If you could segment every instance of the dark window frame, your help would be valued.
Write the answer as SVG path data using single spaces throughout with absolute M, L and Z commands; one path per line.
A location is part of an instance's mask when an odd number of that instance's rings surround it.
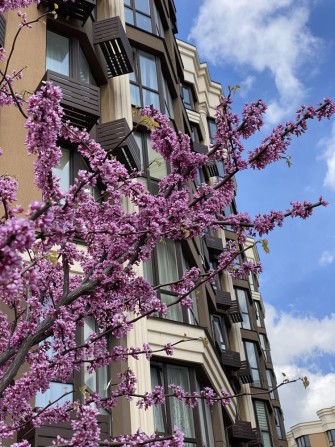
M 162 20 L 160 16 L 160 12 L 156 5 L 154 0 L 148 0 L 149 12 L 140 9 L 136 9 L 136 0 L 129 0 L 124 2 L 124 7 L 126 19 L 126 24 L 141 29 L 141 30 L 155 35 L 159 37 L 164 38 L 165 33 L 165 29 Z M 150 30 L 142 26 L 138 22 L 138 16 L 145 18 L 150 24 Z M 131 21 L 127 21 L 128 17 L 132 17 Z M 127 15 L 127 10 L 130 15 Z
M 189 110 L 195 110 L 195 103 L 196 103 L 192 86 L 189 84 L 183 83 L 182 86 L 182 97 L 185 108 Z M 186 96 L 188 96 L 187 100 L 186 97 Z
M 260 365 L 259 353 L 258 352 L 257 343 L 253 341 L 249 340 L 244 340 L 244 348 L 247 361 L 248 360 L 250 367 L 251 371 L 257 371 L 257 374 L 259 378 L 259 383 L 255 382 L 252 382 L 251 386 L 257 388 L 263 388 L 263 379 L 261 370 Z M 253 346 L 254 354 L 256 362 L 256 366 L 253 365 L 248 353 L 247 347 L 247 343 L 248 344 Z M 252 377 L 254 378 L 254 376 L 252 373 Z
M 297 438 L 296 437 L 296 442 L 298 447 L 311 447 L 310 439 L 309 435 L 303 435 Z
M 239 303 L 240 310 L 243 318 L 243 320 L 241 323 L 241 327 L 246 330 L 253 330 L 254 323 L 253 322 L 252 308 L 250 304 L 250 296 L 248 290 L 240 287 L 234 287 L 235 294 L 236 298 Z M 241 301 L 238 292 L 240 291 L 244 293 L 244 295 L 247 309 L 245 310 L 244 311 L 244 306 L 241 305 Z M 245 315 L 245 320 L 244 318 Z M 251 327 L 246 327 L 249 326 Z

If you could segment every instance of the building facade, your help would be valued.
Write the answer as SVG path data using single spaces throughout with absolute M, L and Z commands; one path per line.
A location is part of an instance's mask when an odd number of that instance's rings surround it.
M 124 139 L 121 146 L 113 155 L 129 168 L 142 170 L 142 181 L 153 194 L 158 190 L 158 183 L 170 168 L 152 151 L 149 132 L 140 126 L 126 139 L 130 128 L 139 123 L 138 108 L 148 104 L 158 108 L 170 117 L 171 126 L 191 136 L 193 151 L 204 153 L 215 139 L 215 108 L 223 92 L 220 84 L 212 81 L 206 64 L 200 63 L 196 48 L 175 38 L 177 31 L 176 9 L 173 0 L 82 0 L 59 6 L 57 19 L 49 14 L 31 30 L 25 30 L 18 43 L 12 62 L 13 67 L 28 66 L 21 86 L 27 92 L 34 92 L 42 80 L 51 80 L 62 88 L 65 117 L 78 127 L 86 127 L 105 149 L 111 149 Z M 165 407 L 146 411 L 139 410 L 134 402 L 120 402 L 113 412 L 100 415 L 103 434 L 115 436 L 133 432 L 140 426 L 145 432 L 170 433 L 174 425 L 182 427 L 188 447 L 283 447 L 287 446 L 282 413 L 276 387 L 276 382 L 264 320 L 264 308 L 255 275 L 234 282 L 228 274 L 221 274 L 214 283 L 201 286 L 194 298 L 194 307 L 188 310 L 178 305 L 171 307 L 167 316 L 140 320 L 125 342 L 129 347 L 148 342 L 154 350 L 159 350 L 169 341 L 173 343 L 183 339 L 191 340 L 176 347 L 172 359 L 163 353 L 156 354 L 150 363 L 145 359 L 129 360 L 128 365 L 139 379 L 138 392 L 143 393 L 158 385 L 178 384 L 187 390 L 197 390 L 208 385 L 218 392 L 223 389 L 233 396 L 231 404 L 225 407 L 218 405 L 211 408 L 201 404 L 193 410 L 184 408 L 176 401 L 170 400 Z M 157 245 L 151 259 L 138 271 L 154 284 L 163 284 L 178 280 L 185 269 L 196 265 L 203 273 L 216 265 L 218 256 L 224 249 L 227 240 L 237 240 L 234 232 L 228 227 L 221 231 L 181 243 L 167 240 Z M 33 185 L 32 159 L 27 157 L 24 146 L 24 120 L 15 108 L 0 111 L 0 146 L 7 148 L 0 167 L 5 172 L 16 175 L 23 186 L 19 191 L 19 203 L 25 206 L 39 196 Z M 68 389 L 75 389 L 84 382 L 89 390 L 108 393 L 106 384 L 126 365 L 119 364 L 90 375 L 84 371 L 67 384 Z M 70 185 L 79 169 L 85 168 L 85 161 L 73 148 L 64 146 L 62 161 L 56 172 L 64 189 Z M 37 429 L 29 427 L 19 433 L 19 438 L 29 440 L 32 446 L 49 445 L 55 434 L 69 437 L 69 428 L 66 424 L 60 427 L 47 426 Z M 9 46 L 17 29 L 17 18 L 13 12 L 1 17 L 0 37 Z M 208 165 L 199 171 L 197 182 L 212 182 L 224 175 L 223 165 L 219 162 Z M 53 382 L 48 393 L 36 396 L 36 406 L 42 406 L 64 390 L 64 384 Z M 54 1 L 41 0 L 40 5 L 28 8 L 28 19 L 32 20 L 54 8 Z M 250 238 L 244 258 L 258 261 L 257 250 Z M 168 304 L 176 298 L 172 291 L 163 289 L 160 293 L 160 299 Z M 84 340 L 93 328 L 95 322 L 86 322 L 83 335 Z M 227 215 L 237 210 L 234 202 L 224 211 Z M 25 36 L 31 45 L 25 46 Z M 79 398 L 79 390 L 73 394 Z
M 335 407 L 331 407 L 329 408 L 325 408 L 317 411 L 318 420 L 314 421 L 300 423 L 293 426 L 287 434 L 288 446 L 291 447 L 331 447 L 335 446 Z

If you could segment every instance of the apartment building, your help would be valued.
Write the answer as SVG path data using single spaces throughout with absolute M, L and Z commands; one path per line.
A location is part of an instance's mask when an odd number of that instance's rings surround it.
M 325 408 L 317 411 L 318 420 L 299 423 L 291 427 L 290 431 L 287 433 L 288 447 L 331 447 L 335 446 L 335 407 L 328 408 Z
M 80 0 L 59 5 L 58 18 L 48 15 L 31 30 L 25 30 L 18 42 L 12 64 L 17 68 L 27 66 L 21 88 L 29 93 L 35 91 L 43 80 L 51 80 L 62 88 L 65 117 L 78 127 L 86 127 L 106 149 L 111 149 L 127 136 L 130 128 L 139 123 L 138 107 L 150 104 L 169 115 L 172 127 L 191 135 L 193 151 L 204 153 L 215 139 L 215 108 L 222 94 L 221 85 L 211 80 L 207 65 L 200 63 L 196 48 L 175 38 L 177 31 L 176 9 L 173 0 Z M 193 410 L 182 407 L 177 400 L 169 400 L 165 407 L 141 412 L 134 402 L 123 401 L 110 413 L 100 414 L 102 433 L 114 436 L 133 432 L 140 426 L 145 432 L 170 433 L 174 425 L 179 425 L 185 433 L 186 445 L 197 447 L 287 447 L 282 413 L 276 387 L 276 382 L 264 320 L 264 308 L 256 276 L 233 281 L 228 274 L 221 274 L 214 283 L 203 285 L 194 296 L 194 306 L 189 311 L 178 305 L 171 308 L 167 316 L 141 320 L 127 338 L 128 347 L 148 342 L 156 351 L 169 341 L 191 340 L 176 347 L 172 358 L 159 352 L 150 363 L 145 359 L 130 360 L 128 365 L 139 378 L 138 392 L 142 393 L 159 384 L 176 383 L 191 391 L 210 386 L 218 392 L 223 388 L 234 397 L 230 405 L 209 407 L 201 404 Z M 168 240 L 158 244 L 151 259 L 138 271 L 154 284 L 176 281 L 188 267 L 198 266 L 203 272 L 216 265 L 218 256 L 224 249 L 227 240 L 237 240 L 234 232 L 228 226 L 222 231 L 181 243 Z M 25 205 L 39 196 L 33 185 L 32 160 L 25 154 L 23 118 L 15 108 L 0 111 L 0 145 L 8 149 L 2 160 L 2 169 L 17 176 L 22 186 L 19 192 L 19 202 Z M 139 125 L 133 134 L 127 137 L 114 155 L 130 169 L 142 169 L 142 181 L 152 193 L 156 193 L 160 180 L 170 169 L 152 150 L 148 131 Z M 74 397 L 81 398 L 77 387 L 84 382 L 89 390 L 107 393 L 106 385 L 123 366 L 119 364 L 109 368 L 103 368 L 95 374 L 75 374 L 68 387 L 75 390 Z M 59 426 L 29 427 L 19 433 L 19 438 L 29 440 L 32 446 L 49 445 L 56 434 L 67 438 L 70 431 L 69 424 Z M 62 161 L 57 171 L 64 189 L 70 185 L 79 169 L 85 168 L 85 160 L 70 147 L 64 145 Z M 9 13 L 0 19 L 0 44 L 10 45 L 17 29 L 17 17 Z M 197 182 L 212 182 L 224 175 L 223 165 L 219 162 L 209 164 L 199 171 Z M 28 20 L 34 19 L 54 8 L 54 0 L 41 0 L 40 5 L 28 8 Z M 36 396 L 36 406 L 41 406 L 59 394 L 65 385 L 53 382 L 48 393 Z M 250 238 L 245 258 L 258 261 L 257 251 Z M 168 289 L 160 291 L 160 299 L 169 304 L 176 295 Z M 225 211 L 228 215 L 237 209 L 234 201 Z M 90 333 L 90 322 L 84 326 L 84 339 Z

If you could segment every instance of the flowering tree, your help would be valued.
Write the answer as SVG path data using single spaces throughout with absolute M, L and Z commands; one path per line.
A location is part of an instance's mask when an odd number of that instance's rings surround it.
M 85 368 L 90 372 L 107 365 L 144 355 L 149 359 L 154 353 L 148 344 L 128 349 L 118 345 L 108 350 L 106 335 L 119 340 L 125 337 L 138 321 L 158 313 L 164 315 L 171 305 L 192 306 L 191 292 L 220 272 L 227 271 L 237 278 L 249 273 L 261 271 L 260 265 L 247 262 L 237 268 L 234 262 L 247 236 L 262 237 L 290 216 L 305 218 L 310 216 L 314 207 L 326 204 L 321 197 L 317 202 L 291 203 L 290 209 L 257 216 L 253 219 L 246 213 L 239 213 L 226 217 L 221 212 L 234 198 L 233 175 L 244 169 L 263 169 L 269 164 L 287 157 L 286 152 L 292 136 L 299 136 L 306 131 L 308 119 L 330 118 L 335 110 L 334 102 L 327 99 L 316 108 L 302 106 L 297 113 L 296 120 L 279 126 L 252 151 L 246 154 L 242 142 L 261 129 L 266 108 L 262 100 L 246 105 L 240 118 L 231 111 L 232 100 L 231 92 L 223 98 L 215 113 L 218 129 L 215 142 L 207 155 L 192 153 L 189 136 L 175 133 L 169 126 L 168 118 L 149 107 L 141 110 L 142 122 L 150 128 L 153 149 L 169 163 L 170 173 L 160 182 L 158 195 L 151 195 L 137 179 L 141 173 L 131 173 L 90 137 L 88 133 L 62 121 L 61 90 L 48 82 L 26 102 L 14 92 L 14 83 L 21 78 L 21 71 L 8 74 L 8 63 L 12 53 L 0 52 L 5 69 L 1 72 L 0 91 L 0 106 L 17 106 L 26 117 L 26 142 L 28 153 L 35 155 L 35 182 L 42 195 L 42 202 L 32 202 L 26 211 L 16 204 L 17 179 L 4 174 L 0 176 L 0 195 L 2 207 L 0 226 L 0 440 L 12 439 L 14 433 L 31 423 L 37 427 L 45 423 L 70 420 L 70 412 L 77 411 L 77 418 L 72 421 L 73 435 L 71 440 L 57 440 L 60 444 L 74 446 L 97 446 L 100 439 L 97 417 L 99 409 L 113 409 L 120 398 L 137 399 L 138 407 L 146 409 L 152 405 L 163 404 L 167 396 L 161 386 L 143 395 L 136 394 L 136 378 L 130 369 L 121 374 L 107 397 L 87 393 L 83 388 L 81 400 L 66 399 L 66 393 L 61 400 L 37 409 L 31 403 L 38 392 L 45 392 L 53 381 L 67 381 L 75 371 Z M 176 301 L 167 306 L 156 297 L 161 285 L 154 286 L 136 273 L 137 266 L 149 259 L 156 244 L 163 239 L 182 240 L 201 236 L 206 229 L 218 230 L 229 224 L 238 236 L 237 242 L 228 243 L 219 258 L 217 269 L 202 273 L 196 267 L 186 271 L 180 280 L 169 285 L 176 294 Z M 61 151 L 57 144 L 60 138 L 68 142 L 87 160 L 90 171 L 81 170 L 70 190 L 62 191 L 53 170 L 60 163 Z M 176 429 L 175 433 L 160 438 L 140 433 L 107 440 L 105 445 L 124 445 L 183 446 L 183 435 Z M 189 394 L 176 385 L 170 385 L 170 396 L 185 401 L 186 405 L 195 406 L 200 398 L 210 405 L 218 401 L 225 405 L 229 404 L 229 397 L 223 389 L 218 395 L 208 387 L 198 393 Z M 224 161 L 225 177 L 212 184 L 194 185 L 197 170 L 213 160 Z M 83 326 L 85 319 L 95 320 L 97 328 L 82 345 L 76 341 L 76 330 Z M 33 0 L 2 0 L 0 4 L 0 11 L 28 6 Z M 99 199 L 94 198 L 89 190 L 101 184 Z M 173 355 L 173 346 L 169 343 L 162 349 L 168 355 Z M 125 211 L 125 199 L 132 205 L 132 211 Z M 12 445 L 24 447 L 29 445 L 26 440 Z M 22 13 L 22 27 L 30 25 Z M 71 273 L 75 265 L 80 274 Z M 25 364 L 25 372 L 19 374 L 21 366 Z

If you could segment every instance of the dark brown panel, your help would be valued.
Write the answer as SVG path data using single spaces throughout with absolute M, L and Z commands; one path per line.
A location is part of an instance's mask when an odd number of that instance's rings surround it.
M 239 323 L 243 321 L 243 318 L 240 309 L 239 304 L 237 300 L 233 301 L 232 300 L 232 305 L 229 310 L 228 312 L 230 320 L 233 323 Z
M 216 290 L 215 295 L 216 293 L 216 303 L 217 309 L 226 311 L 227 310 L 232 306 L 231 294 L 229 292 L 225 292 L 220 290 Z
M 0 47 L 4 47 L 5 39 L 6 21 L 3 15 L 0 14 Z
M 93 127 L 96 123 L 100 116 L 100 88 L 93 85 L 80 82 L 72 78 L 48 70 L 45 75 L 42 81 L 51 81 L 62 89 L 63 97 L 61 104 L 64 110 L 64 121 L 68 120 L 75 126 L 89 130 Z
M 67 3 L 57 1 L 58 6 L 57 13 L 60 17 L 76 19 L 80 21 L 84 24 L 90 15 L 93 11 L 96 5 L 96 0 L 76 0 L 75 2 L 71 1 L 65 2 Z M 55 9 L 54 5 L 56 0 L 41 0 L 39 4 L 47 8 L 51 11 Z
M 113 17 L 108 19 L 99 21 L 93 24 L 93 42 L 95 45 L 99 45 L 106 60 L 108 68 L 108 76 L 113 77 L 129 73 L 133 71 L 133 59 L 131 47 L 119 17 Z
M 245 384 L 249 383 L 249 384 L 253 382 L 252 373 L 250 367 L 250 366 L 247 360 L 243 361 L 241 361 L 241 367 L 237 372 L 237 376 L 241 384 Z
M 254 428 L 252 429 L 254 437 L 248 444 L 248 447 L 263 447 L 263 444 L 261 432 L 260 432 L 259 428 Z
M 103 124 L 97 126 L 97 140 L 102 146 L 106 150 L 111 152 L 111 155 L 115 156 L 120 162 L 124 164 L 127 169 L 132 172 L 134 170 L 138 171 L 141 167 L 140 155 L 140 151 L 133 135 L 131 132 L 126 120 L 124 118 Z
M 223 243 L 221 238 L 213 237 L 215 236 L 205 235 L 204 239 L 205 241 L 206 247 L 207 245 L 208 250 L 219 252 L 222 252 L 223 250 Z
M 233 425 L 227 428 L 229 438 L 235 441 L 246 442 L 250 441 L 254 439 L 254 434 L 250 422 L 242 421 L 238 421 Z
M 19 442 L 25 439 L 31 444 L 31 447 L 46 447 L 51 446 L 58 436 L 60 436 L 65 439 L 70 439 L 73 433 L 70 422 L 63 422 L 58 424 L 46 424 L 41 427 L 37 428 L 33 427 L 33 425 L 29 424 L 23 429 L 18 432 L 18 440 Z M 110 417 L 105 415 L 98 415 L 98 424 L 100 428 L 101 432 L 101 440 L 109 439 L 110 435 Z
M 197 142 L 193 142 L 193 150 L 198 153 L 205 154 L 209 153 L 208 152 L 208 146 L 207 146 L 204 144 Z
M 221 362 L 223 366 L 229 369 L 237 371 L 241 366 L 240 354 L 237 352 L 225 350 L 221 352 Z

